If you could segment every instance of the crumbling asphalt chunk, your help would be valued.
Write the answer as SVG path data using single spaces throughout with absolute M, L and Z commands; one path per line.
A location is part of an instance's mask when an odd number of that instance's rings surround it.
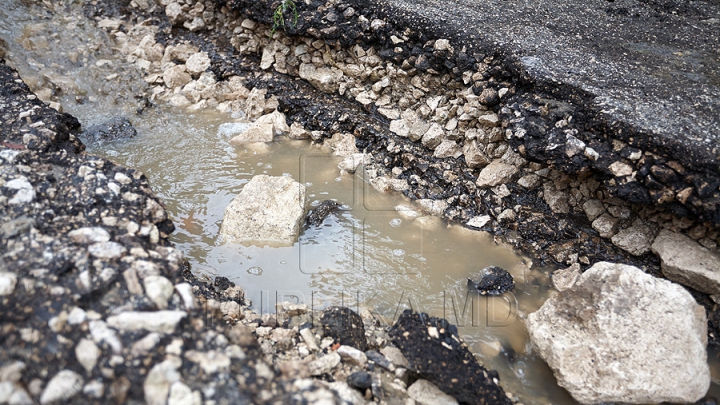
M 410 369 L 421 377 L 433 383 L 445 393 L 454 397 L 461 403 L 472 404 L 511 404 L 504 391 L 498 384 L 497 372 L 488 370 L 480 365 L 464 343 L 459 340 L 457 328 L 445 320 L 406 310 L 400 316 L 389 332 L 393 344 L 399 348 L 409 363 Z
M 367 341 L 365 335 L 365 328 L 361 317 L 355 312 L 348 308 L 332 306 L 325 310 L 321 319 L 322 328 L 325 336 L 333 338 L 338 343 L 354 347 L 362 351 L 367 350 Z
M 472 277 L 479 280 L 477 282 L 468 277 L 468 288 L 476 290 L 482 295 L 500 295 L 506 292 L 514 290 L 515 285 L 514 280 L 511 274 L 502 268 L 495 266 L 490 266 L 481 270 L 478 275 Z

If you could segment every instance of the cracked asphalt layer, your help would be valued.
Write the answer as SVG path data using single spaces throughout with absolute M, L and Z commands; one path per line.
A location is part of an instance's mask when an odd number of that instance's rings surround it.
M 482 49 L 499 51 L 517 66 L 526 80 L 541 88 L 570 86 L 584 93 L 588 108 L 594 109 L 609 122 L 617 121 L 633 126 L 633 132 L 647 136 L 646 142 L 659 152 L 699 171 L 717 171 L 720 165 L 720 1 L 645 0 L 591 0 L 580 2 L 561 0 L 458 0 L 451 3 L 437 0 L 375 0 L 376 6 L 420 29 L 445 32 Z

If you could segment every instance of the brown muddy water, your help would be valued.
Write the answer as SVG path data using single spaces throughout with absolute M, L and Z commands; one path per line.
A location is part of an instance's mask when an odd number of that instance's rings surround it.
M 134 138 L 115 142 L 97 143 L 87 142 L 89 152 L 144 171 L 178 229 L 170 238 L 185 254 L 197 274 L 226 277 L 244 288 L 257 313 L 275 313 L 275 302 L 288 301 L 305 303 L 317 309 L 339 304 L 361 311 L 368 308 L 390 322 L 408 307 L 457 323 L 461 335 L 485 366 L 499 371 L 503 388 L 518 395 L 525 404 L 573 404 L 572 398 L 558 385 L 545 363 L 533 354 L 521 319 L 523 315 L 535 311 L 554 291 L 545 272 L 530 267 L 530 261 L 513 251 L 496 243 L 489 234 L 471 231 L 430 216 L 415 216 L 419 209 L 399 192 L 384 196 L 372 190 L 360 170 L 354 175 L 339 172 L 336 164 L 342 159 L 331 155 L 329 149 L 308 142 L 280 138 L 263 148 L 235 148 L 218 128 L 222 123 L 242 121 L 241 115 L 212 110 L 190 113 L 183 109 L 160 105 L 135 113 L 144 104 L 138 95 L 149 90 L 137 71 L 113 50 L 114 42 L 81 15 L 79 1 L 54 6 L 58 13 L 49 13 L 44 7 L 27 8 L 12 0 L 0 8 L 0 37 L 7 41 L 7 60 L 42 98 L 53 97 L 65 110 L 78 118 L 85 128 L 118 116 L 128 117 L 139 134 Z M 341 204 L 341 211 L 328 217 L 322 226 L 305 230 L 293 247 L 250 247 L 217 241 L 224 209 L 254 175 L 290 176 L 306 185 L 312 207 L 329 198 Z M 467 292 L 466 279 L 490 264 L 509 270 L 516 279 L 515 293 L 491 299 Z M 720 374 L 715 354 L 711 353 L 714 381 Z M 399 205 L 414 210 L 400 213 Z M 719 391 L 715 382 L 710 391 Z

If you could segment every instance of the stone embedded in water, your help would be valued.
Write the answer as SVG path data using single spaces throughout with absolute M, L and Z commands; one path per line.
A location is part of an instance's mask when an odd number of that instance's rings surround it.
M 229 241 L 238 243 L 291 245 L 296 242 L 307 204 L 305 186 L 286 176 L 274 177 L 263 175 L 253 177 L 244 187 L 240 194 L 226 208 L 220 231 L 220 235 Z
M 242 133 L 248 130 L 252 124 L 250 123 L 234 122 L 232 123 L 227 123 L 221 124 L 218 128 L 218 133 L 219 137 L 224 138 L 228 138 L 233 137 Z
M 705 312 L 685 289 L 668 281 L 653 277 L 632 266 L 603 262 L 599 262 L 582 274 L 574 286 L 548 299 L 538 311 L 529 315 L 526 324 L 533 345 L 554 371 L 560 385 L 567 389 L 576 400 L 583 403 L 616 402 L 638 403 L 693 402 L 704 396 L 710 384 L 710 376 L 707 361 L 707 321 Z
M 94 141 L 113 141 L 132 138 L 136 136 L 137 132 L 127 118 L 121 117 L 115 117 L 102 123 L 91 126 L 84 131 L 86 137 Z
M 515 284 L 512 275 L 502 268 L 495 266 L 490 266 L 481 270 L 479 277 L 480 281 L 474 281 L 468 277 L 468 288 L 477 289 L 481 295 L 499 295 L 514 289 Z
M 308 212 L 305 218 L 305 226 L 308 227 L 313 226 L 318 227 L 322 224 L 326 217 L 338 210 L 340 206 L 337 202 L 330 200 L 325 200 L 318 206 L 312 210 Z
M 666 278 L 708 294 L 720 294 L 720 257 L 685 235 L 667 230 L 663 230 L 656 238 L 652 245 L 652 251 L 661 257 L 661 269 Z

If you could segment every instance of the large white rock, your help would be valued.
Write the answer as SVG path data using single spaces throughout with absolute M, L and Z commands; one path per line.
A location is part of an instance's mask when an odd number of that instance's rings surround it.
M 703 247 L 687 236 L 667 230 L 662 230 L 652 244 L 652 251 L 661 257 L 661 269 L 666 278 L 709 294 L 720 294 L 720 257 Z
M 299 75 L 301 78 L 306 80 L 315 87 L 320 90 L 327 93 L 334 93 L 339 87 L 339 82 L 343 75 L 341 71 L 337 69 L 317 68 L 311 64 L 301 64 L 299 68 Z
M 226 208 L 220 231 L 220 235 L 227 240 L 238 243 L 255 244 L 290 245 L 296 241 L 306 209 L 307 203 L 305 186 L 286 176 L 274 177 L 263 175 L 254 176 L 244 187 L 239 195 Z
M 498 159 L 492 162 L 481 171 L 476 182 L 478 187 L 483 188 L 492 187 L 512 181 L 518 172 L 518 168 L 512 165 L 507 164 Z
M 581 275 L 574 286 L 548 299 L 538 311 L 529 315 L 526 324 L 533 345 L 553 370 L 559 384 L 567 389 L 576 400 L 582 403 L 617 402 L 633 403 L 694 402 L 705 395 L 710 385 L 710 375 L 707 360 L 707 322 L 705 312 L 685 289 L 669 281 L 653 277 L 632 266 L 600 262 Z
M 181 311 L 161 310 L 163 311 L 141 312 L 137 312 L 129 311 L 108 317 L 107 321 L 107 325 L 122 332 L 145 331 L 165 333 L 170 333 L 174 332 L 176 325 L 188 315 L 185 311 Z

